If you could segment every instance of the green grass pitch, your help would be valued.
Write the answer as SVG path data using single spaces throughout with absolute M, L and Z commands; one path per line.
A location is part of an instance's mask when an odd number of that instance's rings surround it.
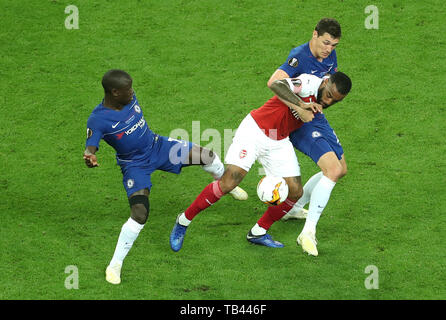
M 444 24 L 445 10 L 443 1 L 336 1 L 228 0 L 77 1 L 0 1 L 0 49 L 3 57 L 0 66 L 0 226 L 0 299 L 75 299 L 219 300 L 398 299 L 446 299 L 446 222 L 446 145 L 445 68 L 446 45 Z M 319 257 L 306 256 L 295 243 L 304 221 L 276 222 L 269 232 L 286 247 L 279 250 L 250 245 L 244 237 L 266 208 L 254 193 L 259 176 L 257 164 L 241 184 L 251 197 L 243 203 L 225 198 L 198 216 L 188 231 L 182 251 L 171 252 L 168 239 L 176 215 L 187 207 L 211 180 L 199 167 L 186 168 L 180 176 L 157 171 L 153 176 L 150 219 L 124 262 L 121 285 L 115 287 L 105 281 L 104 272 L 114 250 L 121 227 L 130 214 L 113 150 L 103 142 L 98 157 L 101 167 L 89 170 L 82 161 L 87 117 L 103 97 L 100 80 L 105 71 L 114 67 L 128 71 L 134 79 L 134 88 L 151 129 L 164 136 L 179 128 L 192 135 L 192 121 L 200 121 L 200 134 L 212 128 L 223 134 L 225 129 L 234 130 L 249 111 L 262 105 L 273 94 L 266 86 L 267 79 L 286 58 L 290 49 L 309 40 L 317 20 L 328 15 L 341 22 L 343 35 L 337 50 L 339 69 L 352 76 L 353 90 L 345 100 L 325 113 L 344 146 L 349 172 L 337 185 L 318 226 Z M 79 29 L 65 28 L 66 6 L 75 4 L 79 11 Z M 367 29 L 365 8 L 372 3 L 379 9 L 379 29 Z M 319 169 L 310 159 L 298 153 L 304 182 Z M 378 288 L 367 289 L 368 265 L 378 269 Z M 77 270 L 78 287 L 70 288 L 73 271 Z M 213 142 L 202 138 L 202 146 Z

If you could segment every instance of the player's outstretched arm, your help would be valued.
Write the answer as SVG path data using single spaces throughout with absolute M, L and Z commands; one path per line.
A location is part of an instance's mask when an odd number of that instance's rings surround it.
M 98 149 L 94 146 L 87 146 L 87 147 L 84 152 L 83 159 L 85 160 L 85 164 L 90 168 L 96 167 L 99 166 L 98 161 L 97 163 L 97 158 L 95 154 L 97 150 Z

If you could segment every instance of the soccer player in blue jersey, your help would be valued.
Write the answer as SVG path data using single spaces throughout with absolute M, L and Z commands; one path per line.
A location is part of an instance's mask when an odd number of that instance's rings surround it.
M 306 218 L 306 222 L 302 231 L 298 237 L 297 241 L 302 247 L 304 251 L 312 255 L 318 255 L 316 236 L 316 226 L 324 208 L 328 202 L 331 193 L 337 181 L 347 173 L 347 167 L 342 147 L 333 130 L 326 119 L 324 114 L 318 113 L 312 121 L 305 124 L 300 128 L 289 135 L 294 147 L 308 156 L 319 166 L 322 171 L 312 176 L 304 186 L 304 194 L 295 205 L 282 219 L 287 220 L 293 218 Z M 269 88 L 275 80 L 296 77 L 303 73 L 313 74 L 319 77 L 323 77 L 336 72 L 338 67 L 335 47 L 336 49 L 341 37 L 341 26 L 335 19 L 324 18 L 319 21 L 314 30 L 310 41 L 291 50 L 287 60 L 273 73 L 268 82 Z M 310 201 L 308 213 L 303 207 Z
M 183 167 L 191 165 L 200 165 L 216 179 L 220 179 L 224 172 L 224 165 L 216 154 L 210 150 L 189 142 L 173 139 L 155 134 L 149 127 L 132 87 L 132 79 L 128 73 L 121 70 L 114 69 L 106 72 L 102 79 L 102 85 L 104 89 L 104 99 L 92 112 L 87 122 L 87 132 L 86 147 L 83 157 L 87 166 L 91 168 L 99 166 L 96 155 L 101 138 L 116 150 L 116 159 L 123 176 L 123 184 L 127 194 L 131 212 L 130 218 L 126 221 L 122 227 L 113 256 L 106 270 L 106 281 L 118 285 L 121 281 L 121 269 L 124 260 L 147 220 L 149 212 L 149 195 L 151 187 L 151 174 L 156 170 L 160 170 L 179 174 Z M 236 199 L 244 201 L 247 197 L 246 192 L 240 188 L 236 188 L 229 193 Z

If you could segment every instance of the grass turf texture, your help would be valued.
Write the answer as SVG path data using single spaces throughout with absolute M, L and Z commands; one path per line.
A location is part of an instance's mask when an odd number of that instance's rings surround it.
M 379 9 L 379 30 L 367 30 L 364 26 L 366 1 L 170 1 L 74 1 L 36 1 L 18 2 L 0 1 L 2 61 L 0 71 L 1 104 L 0 179 L 1 242 L 0 261 L 0 299 L 386 299 L 445 299 L 445 241 L 446 145 L 444 141 L 446 109 L 443 105 L 446 67 L 440 62 L 446 53 L 443 18 L 445 11 L 443 1 L 379 1 L 374 3 Z M 200 129 L 235 129 L 249 111 L 260 106 L 272 95 L 265 85 L 270 75 L 285 60 L 290 49 L 309 40 L 316 22 L 324 15 L 338 18 L 344 35 L 337 50 L 340 69 L 351 76 L 354 88 L 345 101 L 325 113 L 344 146 L 350 173 L 338 183 L 318 226 L 319 257 L 305 256 L 295 242 L 304 221 L 276 222 L 269 232 L 287 246 L 279 250 L 250 245 L 244 236 L 266 208 L 255 196 L 259 165 L 255 166 L 242 183 L 251 199 L 239 203 L 228 197 L 197 217 L 187 232 L 184 248 L 178 253 L 171 252 L 168 240 L 176 215 L 188 206 L 211 178 L 197 167 L 187 168 L 179 176 L 157 171 L 153 176 L 150 218 L 124 263 L 121 286 L 112 286 L 104 280 L 104 270 L 112 255 L 122 225 L 130 214 L 113 150 L 103 142 L 98 156 L 101 167 L 88 170 L 82 161 L 87 117 L 103 96 L 100 80 L 106 69 L 119 68 L 127 70 L 134 78 L 134 88 L 152 130 L 166 136 L 177 127 L 192 131 L 192 121 L 200 121 Z M 65 7 L 71 3 L 79 8 L 79 30 L 65 30 Z M 366 266 L 375 265 L 379 271 L 379 290 L 365 289 Z M 66 266 L 75 265 L 79 272 L 79 290 L 65 288 Z M 318 170 L 315 164 L 299 153 L 303 182 Z

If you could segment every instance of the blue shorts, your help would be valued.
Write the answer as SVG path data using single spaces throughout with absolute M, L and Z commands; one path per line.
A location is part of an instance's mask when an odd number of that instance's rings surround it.
M 300 128 L 292 132 L 289 137 L 294 147 L 311 158 L 316 163 L 318 162 L 321 156 L 328 152 L 334 152 L 339 160 L 341 159 L 344 152 L 338 138 L 323 114 L 317 113 L 312 121 L 306 123 Z
M 160 170 L 177 174 L 179 174 L 184 166 L 188 166 L 188 156 L 193 144 L 192 142 L 183 141 L 157 135 L 150 155 L 143 160 L 139 160 L 120 165 L 123 176 L 123 184 L 128 197 L 135 192 L 146 188 L 150 190 L 152 185 L 151 180 L 151 174 L 156 170 Z

